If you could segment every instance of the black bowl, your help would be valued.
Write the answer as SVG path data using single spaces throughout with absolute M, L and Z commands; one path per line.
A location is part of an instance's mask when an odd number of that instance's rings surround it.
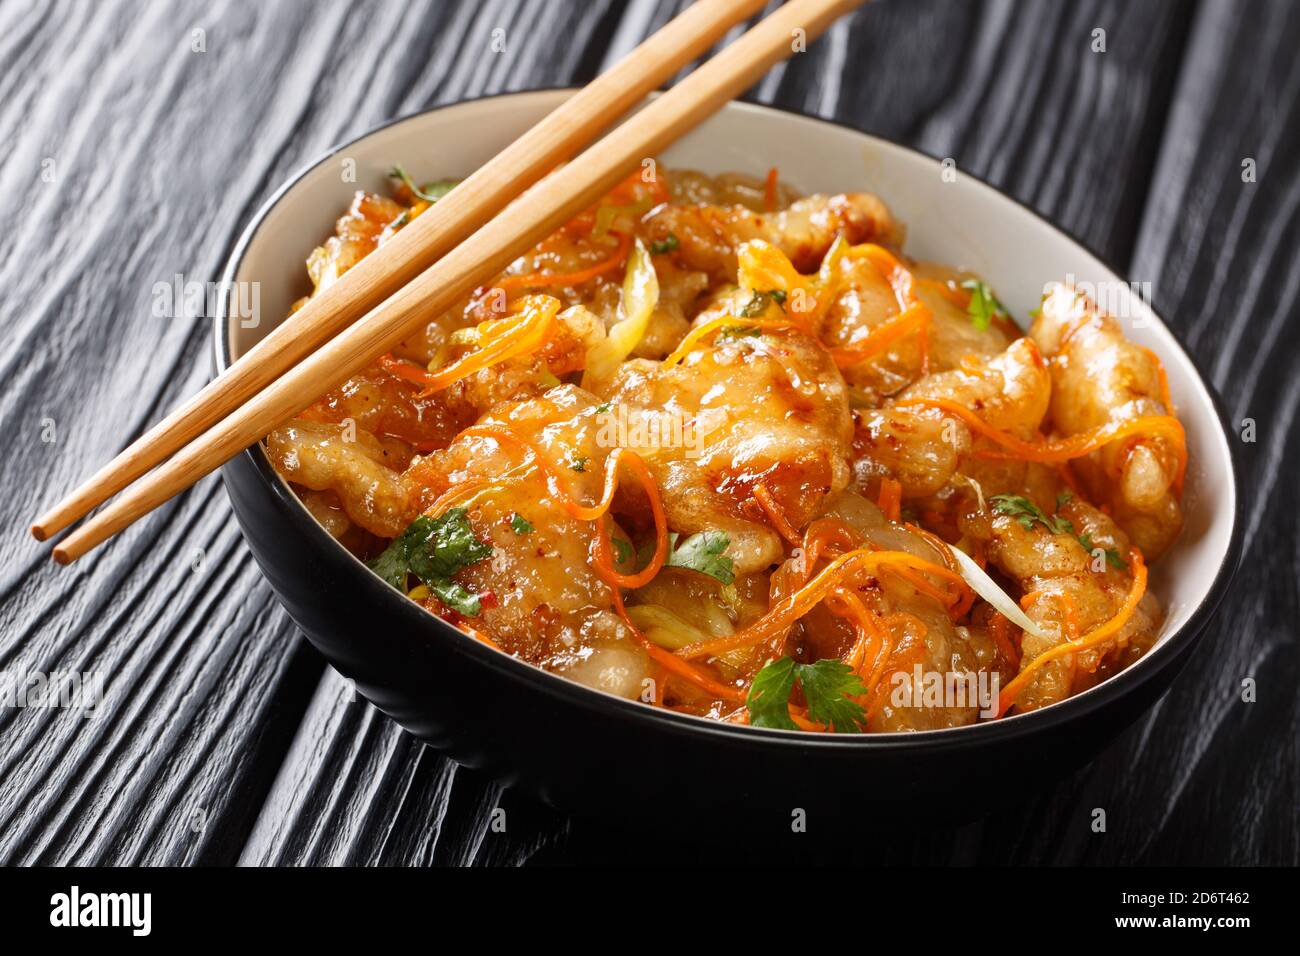
M 811 822 L 870 818 L 958 822 L 974 818 L 1088 761 L 1159 698 L 1180 671 L 1209 622 L 1235 568 L 1242 522 L 1235 514 L 1230 545 L 1209 589 L 1186 625 L 1133 666 L 1086 693 L 1040 711 L 957 729 L 899 735 L 815 735 L 716 723 L 625 701 L 549 674 L 485 646 L 426 612 L 380 580 L 325 532 L 273 470 L 260 444 L 232 459 L 222 470 L 234 511 L 255 558 L 286 609 L 316 648 L 372 703 L 411 733 L 464 765 L 479 768 L 564 810 L 681 821 L 686 816 L 707 830 L 759 823 L 786 828 L 800 809 Z M 235 278 L 250 236 L 295 177 L 263 207 L 230 257 L 226 280 Z M 225 302 L 215 320 L 217 372 L 231 364 Z

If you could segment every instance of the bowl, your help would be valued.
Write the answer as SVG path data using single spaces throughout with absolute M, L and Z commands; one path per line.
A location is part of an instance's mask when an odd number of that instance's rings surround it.
M 1117 292 L 1131 337 L 1160 354 L 1187 433 L 1191 462 L 1185 488 L 1186 526 L 1181 539 L 1153 570 L 1152 583 L 1168 611 L 1158 643 L 1139 662 L 1105 682 L 1050 708 L 974 726 L 902 735 L 818 735 L 716 723 L 619 699 L 534 668 L 472 639 L 406 600 L 333 540 L 302 506 L 257 444 L 223 467 L 224 482 L 250 549 L 282 603 L 313 645 L 376 706 L 412 734 L 463 764 L 482 769 L 565 810 L 694 822 L 712 830 L 737 822 L 788 828 L 802 811 L 810 827 L 825 819 L 968 820 L 1087 761 L 1158 699 L 1186 662 L 1228 586 L 1239 545 L 1241 500 L 1232 448 L 1215 395 L 1173 334 L 1118 274 L 1076 240 L 1016 201 L 946 162 L 836 123 L 756 105 L 734 102 L 660 157 L 668 167 L 763 174 L 771 165 L 804 192 L 874 191 L 907 226 L 909 254 L 972 269 L 989 281 L 1015 316 L 1036 306 L 1045 281 L 1067 278 Z M 222 284 L 259 282 L 261 323 L 228 318 L 225 295 L 214 321 L 216 370 L 223 370 L 271 328 L 309 288 L 302 262 L 332 229 L 356 188 L 383 190 L 386 171 L 400 160 L 418 180 L 465 176 L 571 94 L 550 90 L 497 96 L 442 107 L 393 121 L 326 153 L 282 185 L 257 213 L 230 255 Z

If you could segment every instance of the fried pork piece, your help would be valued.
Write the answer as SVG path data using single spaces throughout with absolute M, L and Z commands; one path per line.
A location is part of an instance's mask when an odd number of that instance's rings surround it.
M 816 195 L 797 201 L 782 211 L 761 214 L 743 206 L 664 205 L 649 216 L 641 229 L 651 243 L 669 243 L 674 236 L 677 246 L 669 255 L 677 267 L 706 273 L 714 284 L 734 282 L 737 272 L 737 250 L 743 242 L 762 239 L 781 249 L 801 272 L 815 272 L 835 238 L 842 235 L 848 243 L 875 242 L 884 245 L 899 245 L 903 233 L 883 203 L 873 195 L 858 193 L 829 196 Z
M 488 633 L 505 651 L 577 681 L 630 699 L 641 694 L 647 671 L 647 657 L 613 609 L 612 592 L 591 567 L 589 553 L 596 524 L 571 517 L 548 484 L 546 474 L 525 449 L 510 441 L 477 434 L 472 427 L 445 449 L 419 460 L 408 472 L 422 510 L 450 490 L 462 489 L 467 496 L 453 504 L 464 508 L 476 538 L 492 546 L 491 556 L 458 572 L 455 580 L 482 598 L 482 614 L 470 624 Z M 612 450 L 597 442 L 599 427 L 595 399 L 578 388 L 566 385 L 553 389 L 543 397 L 498 407 L 474 426 L 502 426 L 535 446 L 557 476 L 556 482 L 583 505 L 600 499 L 607 453 Z M 616 529 L 612 536 L 626 539 L 626 533 Z M 630 563 L 619 568 L 630 574 Z
M 405 444 L 389 439 L 380 439 L 364 429 L 297 418 L 275 430 L 266 438 L 266 449 L 272 464 L 287 481 L 312 490 L 333 492 L 351 521 L 377 536 L 391 538 L 400 533 L 409 522 L 409 494 L 399 471 L 410 459 L 410 450 Z
M 758 571 L 781 559 L 781 540 L 752 500 L 755 487 L 761 483 L 797 526 L 815 514 L 825 497 L 843 489 L 849 481 L 848 458 L 852 429 L 845 387 L 827 353 L 814 340 L 798 334 L 738 335 L 723 332 L 709 345 L 693 350 L 674 367 L 639 359 L 624 363 L 603 392 L 614 415 L 625 419 L 624 438 L 642 454 L 658 483 L 671 529 L 686 534 L 709 530 L 726 531 L 730 540 L 728 551 L 738 575 Z
M 485 413 L 502 403 L 540 397 L 555 385 L 557 376 L 582 368 L 587 350 L 605 337 L 604 326 L 596 316 L 580 304 L 564 310 L 556 316 L 557 332 L 548 342 L 534 353 L 523 355 L 493 364 L 450 386 L 446 391 L 448 405 L 474 417 Z M 475 349 L 474 343 L 468 342 L 450 352 L 446 365 Z
M 741 205 L 758 212 L 769 211 L 766 180 L 738 173 L 724 173 L 715 176 L 689 170 L 673 170 L 668 175 L 672 201 L 678 204 Z M 777 188 L 775 209 L 784 209 L 800 198 L 800 191 L 780 179 Z
M 385 234 L 385 229 L 407 211 L 407 207 L 392 199 L 358 190 L 347 213 L 336 222 L 336 234 L 314 250 L 307 261 L 307 268 L 314 286 L 314 295 L 329 286 L 340 276 L 378 246 Z
M 946 607 L 930 594 L 923 593 L 902 576 L 887 571 L 873 579 L 860 582 L 855 591 L 862 603 L 877 614 L 890 636 L 876 686 L 869 689 L 868 722 L 872 731 L 912 731 L 965 725 L 976 722 L 981 707 L 977 691 L 982 671 L 985 688 L 993 686 L 989 676 L 999 670 L 995 643 L 983 628 L 954 626 Z M 831 500 L 823 516 L 844 522 L 861 536 L 861 546 L 877 550 L 904 551 L 943 567 L 946 558 L 923 538 L 886 519 L 876 504 L 848 491 Z M 844 659 L 852 648 L 856 633 L 843 617 L 836 616 L 824 602 L 806 616 L 790 638 L 809 660 L 828 658 Z M 914 669 L 919 663 L 923 674 L 934 674 L 945 680 L 961 677 L 969 691 L 961 706 L 942 706 L 949 701 L 926 700 L 922 687 L 913 688 Z M 859 665 L 865 683 L 875 669 L 874 661 L 868 660 Z M 786 563 L 803 561 L 801 554 Z
M 332 390 L 311 406 L 301 417 L 342 425 L 349 421 L 373 435 L 400 440 L 415 451 L 426 452 L 446 446 L 474 418 L 464 410 L 448 403 L 445 395 L 423 395 L 420 387 L 404 381 L 377 367 L 372 366 L 353 376 L 337 389 Z M 400 470 L 407 464 L 402 461 L 393 465 Z
M 992 322 L 984 329 L 977 328 L 966 311 L 944 292 L 948 282 L 962 279 L 964 275 L 930 265 L 914 264 L 908 267 L 916 278 L 914 289 L 917 299 L 929 309 L 931 318 L 926 330 L 929 372 L 941 372 L 957 368 L 969 357 L 989 358 L 1005 350 L 1017 335 L 1009 322 Z M 835 282 L 838 290 L 822 318 L 819 336 L 829 347 L 850 350 L 863 348 L 873 332 L 901 312 L 894 292 L 883 273 L 867 258 L 847 255 L 837 262 Z M 917 379 L 921 371 L 922 356 L 919 335 L 911 331 L 877 353 L 843 369 L 844 377 L 866 404 L 877 404 Z
M 1164 400 L 1159 363 L 1151 351 L 1127 341 L 1117 320 L 1100 312 L 1090 297 L 1059 284 L 1052 284 L 1030 333 L 1048 358 L 1053 387 L 1051 417 L 1056 431 L 1063 436 L 1075 435 L 1112 423 L 1147 416 L 1173 415 Z M 1170 546 L 1181 531 L 1183 516 L 1175 484 L 1176 452 L 1163 437 L 1117 440 L 1073 463 L 1073 469 L 1091 499 L 1108 505 L 1113 516 L 1152 561 Z
M 874 478 L 890 476 L 902 482 L 905 499 L 937 495 L 960 474 L 978 481 L 991 495 L 1022 486 L 1028 462 L 981 459 L 972 453 L 974 439 L 966 423 L 939 408 L 889 405 L 858 411 L 854 445 L 856 480 L 864 487 Z M 895 403 L 918 399 L 947 399 L 973 411 L 988 425 L 1028 440 L 1036 435 L 1047 411 L 1051 388 L 1049 373 L 1034 341 L 1022 337 L 1001 353 L 986 360 L 970 359 L 958 368 L 928 376 L 898 394 Z
M 1040 655 L 1067 639 L 1082 637 L 1112 618 L 1119 610 L 1132 586 L 1131 567 L 1115 567 L 1100 553 L 1109 549 L 1119 556 L 1128 554 L 1129 540 L 1121 529 L 1098 509 L 1075 497 L 1062 506 L 1058 514 L 1071 522 L 1074 532 L 1054 533 L 1039 522 L 1027 529 L 1015 518 L 998 515 L 987 521 L 989 558 L 992 564 L 1014 581 L 1025 595 L 1033 595 L 1025 612 L 1050 635 L 1045 639 L 1025 632 L 1021 646 L 1021 671 Z M 1159 602 L 1148 589 L 1134 613 L 1116 637 L 1098 647 L 1051 661 L 1042 667 L 1017 699 L 1017 708 L 1024 712 L 1058 702 L 1095 684 L 1140 656 L 1154 643 L 1161 616 Z M 1086 551 L 1078 535 L 1085 536 L 1096 550 Z
M 628 614 L 650 641 L 675 651 L 694 642 L 733 635 L 761 617 L 768 611 L 769 577 L 766 571 L 737 576 L 729 588 L 709 575 L 686 569 L 665 567 L 647 584 L 628 596 Z M 719 716 L 714 696 L 690 683 L 665 674 L 664 704 L 685 707 L 697 714 Z M 731 681 L 753 669 L 749 664 L 755 655 L 745 649 L 725 653 L 713 661 L 725 681 Z

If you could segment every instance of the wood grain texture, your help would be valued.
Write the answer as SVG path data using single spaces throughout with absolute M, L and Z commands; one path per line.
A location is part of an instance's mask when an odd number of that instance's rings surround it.
M 0 859 L 11 862 L 241 862 L 253 864 L 503 864 L 627 860 L 771 859 L 754 847 L 678 847 L 602 823 L 569 820 L 449 763 L 395 730 L 301 643 L 251 563 L 220 488 L 210 480 L 75 569 L 56 572 L 22 530 L 35 507 L 205 379 L 206 325 L 150 316 L 151 286 L 176 274 L 213 279 L 244 220 L 285 175 L 325 147 L 393 115 L 486 92 L 581 82 L 672 15 L 676 2 L 560 4 L 559 0 L 344 4 L 36 4 L 0 1 L 0 210 L 24 226 L 0 236 L 0 424 L 11 441 L 0 467 L 0 665 L 5 670 L 101 669 L 110 690 L 103 715 L 92 721 L 59 711 L 0 711 Z M 1286 500 L 1300 457 L 1296 449 L 1300 147 L 1299 9 L 1283 0 L 1076 4 L 886 0 L 863 10 L 757 86 L 751 97 L 839 119 L 954 159 L 1059 222 L 1155 292 L 1155 303 L 1220 389 L 1233 422 L 1254 418 L 1258 441 L 1241 445 L 1248 520 L 1246 566 L 1216 625 L 1171 694 L 1090 766 L 975 825 L 891 834 L 853 851 L 861 863 L 1296 863 L 1299 520 Z M 495 27 L 507 29 L 506 53 L 486 54 Z M 208 53 L 190 53 L 192 27 L 205 28 Z M 1240 702 L 1242 678 L 1258 680 L 1258 702 Z M 1107 833 L 1090 831 L 1094 807 L 1107 809 Z M 1257 182 L 1240 181 L 1244 158 L 1256 159 Z M 1094 28 L 1106 30 L 1106 53 L 1089 50 Z M 41 442 L 42 419 L 53 419 L 57 441 Z M 56 182 L 40 181 L 45 158 L 55 159 Z M 792 846 L 790 856 L 817 859 L 822 851 Z

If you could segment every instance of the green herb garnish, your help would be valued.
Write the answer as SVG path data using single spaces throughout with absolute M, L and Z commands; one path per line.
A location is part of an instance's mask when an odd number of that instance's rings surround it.
M 1009 314 L 997 299 L 988 285 L 981 280 L 970 279 L 960 282 L 960 287 L 971 292 L 971 297 L 966 310 L 974 326 L 979 330 L 986 330 L 994 317 L 1009 318 Z
M 518 513 L 514 513 L 511 518 L 510 523 L 511 528 L 516 534 L 523 535 L 532 533 L 535 529 L 533 525 L 526 519 Z
M 465 508 L 452 508 L 437 519 L 422 515 L 414 521 L 376 558 L 367 564 L 390 585 L 405 593 L 409 575 L 414 574 L 447 606 L 467 616 L 478 616 L 480 608 L 479 598 L 451 580 L 455 573 L 491 555 L 492 547 L 474 536 Z
M 1033 502 L 1024 496 L 1008 495 L 998 495 L 990 498 L 996 513 L 1014 518 L 1027 530 L 1032 530 L 1036 523 L 1040 524 L 1053 534 L 1069 534 L 1074 536 L 1085 550 L 1091 553 L 1095 547 L 1089 535 L 1078 533 L 1070 520 L 1058 514 L 1049 517 Z M 1107 563 L 1118 570 L 1127 569 L 1127 564 L 1115 548 L 1103 549 Z M 1058 496 L 1056 504 L 1058 510 L 1072 498 L 1072 494 L 1067 491 Z
M 450 179 L 446 179 L 424 184 L 423 186 L 417 186 L 402 166 L 398 164 L 389 171 L 389 177 L 402 181 L 415 197 L 430 203 L 435 203 L 446 195 L 460 181 Z
M 615 553 L 616 564 L 623 565 L 633 558 L 634 553 L 634 549 L 631 543 L 623 539 L 617 538 L 613 538 L 612 543 Z
M 824 659 L 811 664 L 801 664 L 788 657 L 766 663 L 755 677 L 746 700 L 751 726 L 787 729 L 798 729 L 789 712 L 789 700 L 796 680 L 800 684 L 806 701 L 809 717 L 817 722 L 831 726 L 836 733 L 858 732 L 865 721 L 865 711 L 852 697 L 866 694 L 866 688 L 851 667 L 839 660 Z
M 570 468 L 576 472 L 584 472 L 589 458 L 586 456 L 575 456 L 570 462 Z
M 1005 494 L 993 496 L 989 499 L 994 505 L 994 511 L 998 514 L 1015 518 L 1025 530 L 1032 530 L 1036 522 L 1040 523 L 1053 534 L 1074 533 L 1073 527 L 1069 520 L 1059 516 L 1048 516 L 1031 500 L 1023 496 Z
M 677 534 L 670 534 L 670 549 L 664 566 L 690 569 L 713 577 L 728 586 L 734 582 L 733 561 L 724 553 L 729 544 L 729 535 L 720 531 L 706 531 L 689 536 L 677 547 Z
M 718 334 L 718 339 L 750 337 L 760 336 L 763 330 L 756 326 L 726 326 Z
M 670 232 L 664 240 L 652 243 L 649 250 L 652 255 L 659 255 L 672 252 L 678 249 L 680 244 L 677 236 Z
M 772 290 L 768 291 L 755 291 L 751 299 L 740 312 L 742 317 L 753 318 L 763 315 L 767 310 L 769 303 L 774 302 L 781 306 L 785 303 L 787 296 L 785 290 Z

